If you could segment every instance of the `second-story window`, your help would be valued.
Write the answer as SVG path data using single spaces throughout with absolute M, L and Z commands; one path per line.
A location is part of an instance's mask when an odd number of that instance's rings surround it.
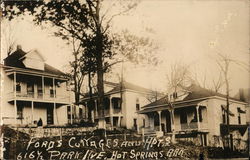
M 27 93 L 29 96 L 33 96 L 34 94 L 34 83 L 32 82 L 28 82 L 27 85 Z
M 43 92 L 42 85 L 40 84 L 38 84 L 37 88 L 38 96 L 41 97 L 43 96 Z
M 140 107 L 139 98 L 136 98 L 136 111 L 139 111 L 140 109 Z
M 54 97 L 54 92 L 52 84 L 49 88 L 50 92 L 50 97 Z

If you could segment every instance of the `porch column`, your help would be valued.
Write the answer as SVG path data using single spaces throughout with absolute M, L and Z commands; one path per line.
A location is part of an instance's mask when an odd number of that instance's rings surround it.
M 109 99 L 110 103 L 110 110 L 109 111 L 110 115 L 110 119 L 111 129 L 113 129 L 113 108 L 112 103 L 112 99 L 111 95 Z
M 70 123 L 73 124 L 72 113 L 72 108 L 73 110 L 72 104 L 70 104 Z
M 14 106 L 15 112 L 14 110 L 15 114 L 14 112 L 15 116 L 14 114 L 15 122 L 16 126 L 17 124 L 17 107 L 16 94 L 16 72 L 14 72 L 14 78 L 13 82 L 14 86 Z
M 54 112 L 53 111 L 54 115 L 54 117 L 53 115 L 54 119 L 54 123 L 55 125 L 55 121 L 56 121 L 58 117 L 56 115 L 56 101 L 55 88 L 55 78 L 51 79 L 53 80 L 53 88 L 52 86 L 53 90 L 53 94 L 54 104 L 54 110 L 53 108 Z M 57 122 L 58 122 L 58 121 L 57 120 Z
M 42 76 L 42 95 L 43 93 L 42 98 L 44 99 L 45 94 L 44 81 L 44 76 Z
M 31 115 L 32 113 L 31 118 L 31 124 L 35 123 L 34 122 L 34 103 L 35 102 L 31 101 Z
M 121 118 L 122 117 L 118 116 L 118 127 L 121 127 Z
M 161 120 L 161 112 L 163 111 L 157 111 L 159 116 L 159 123 L 160 127 L 159 125 L 159 131 L 162 131 Z
M 196 106 L 196 111 L 197 115 L 196 113 L 197 117 L 197 123 L 198 127 L 197 125 L 198 129 L 199 130 L 200 130 L 200 126 L 199 113 L 199 105 Z

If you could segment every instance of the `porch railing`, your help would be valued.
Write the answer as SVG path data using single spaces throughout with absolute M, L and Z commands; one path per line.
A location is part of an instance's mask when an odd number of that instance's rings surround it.
M 70 101 L 70 99 L 68 95 L 60 95 L 56 94 L 54 99 L 54 94 L 52 97 L 51 94 L 36 93 L 32 92 L 23 93 L 21 92 L 16 92 L 16 96 L 17 100 L 19 99 L 30 100 L 47 101 L 51 101 L 52 103 L 52 101 L 64 103 L 69 103 Z M 11 92 L 7 94 L 7 98 L 10 100 L 13 100 L 15 98 L 14 96 L 14 92 Z
M 180 124 L 180 129 L 183 130 L 191 130 L 198 129 L 198 127 L 198 122 L 190 122 L 192 123 L 188 123 Z M 199 129 L 205 129 L 207 128 L 207 123 L 201 122 L 199 122 L 199 124 L 200 128 Z

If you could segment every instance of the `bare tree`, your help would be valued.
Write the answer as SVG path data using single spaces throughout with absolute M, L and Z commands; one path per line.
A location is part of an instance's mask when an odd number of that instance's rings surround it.
M 225 81 L 220 81 L 222 82 L 216 84 L 218 88 L 219 87 L 220 87 L 224 84 L 225 84 L 226 94 L 226 111 L 227 115 L 226 118 L 227 130 L 228 142 L 228 147 L 233 148 L 233 142 L 230 137 L 230 121 L 229 117 L 230 107 L 230 76 L 229 78 L 230 67 L 234 64 L 235 64 L 249 71 L 249 70 L 244 63 L 238 60 L 231 58 L 232 57 L 228 54 L 222 54 L 218 52 L 217 55 L 218 55 L 216 61 L 217 64 L 223 76 L 223 80 Z
M 224 82 L 223 77 L 221 72 L 220 72 L 217 81 L 215 78 L 211 81 L 213 81 L 213 85 L 211 89 L 217 93 L 220 91 L 223 86 Z
M 190 65 L 184 64 L 185 63 L 176 62 L 175 63 L 171 65 L 170 69 L 170 73 L 165 77 L 167 77 L 168 89 L 169 90 L 173 91 L 174 93 L 177 92 L 178 87 L 180 87 L 187 86 L 192 80 L 191 78 Z
M 14 50 L 14 48 L 16 44 L 15 30 L 16 24 L 15 27 L 10 22 L 5 20 L 1 20 L 1 28 L 2 28 L 1 32 L 2 36 L 1 37 L 3 38 L 2 41 L 3 42 L 5 43 L 5 47 L 7 55 L 10 55 Z

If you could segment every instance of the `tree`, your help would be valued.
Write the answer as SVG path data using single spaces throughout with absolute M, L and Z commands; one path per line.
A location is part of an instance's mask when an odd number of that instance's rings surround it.
M 247 67 L 246 69 L 246 64 L 245 64 L 242 62 L 232 58 L 231 57 L 229 54 L 223 54 L 219 52 L 218 51 L 216 62 L 219 68 L 219 69 L 223 75 L 224 82 L 225 86 L 226 98 L 226 116 L 227 114 L 226 118 L 227 132 L 226 136 L 228 136 L 228 144 L 227 144 L 229 148 L 233 149 L 233 141 L 231 137 L 230 136 L 230 120 L 229 116 L 230 108 L 230 79 L 229 75 L 230 71 L 230 65 L 231 67 L 234 63 L 235 64 L 242 67 L 248 71 L 249 71 Z
M 173 93 L 176 93 L 178 88 L 180 87 L 181 88 L 188 85 L 192 80 L 191 78 L 190 65 L 184 64 L 185 63 L 175 62 L 170 67 L 170 73 L 168 74 L 167 75 L 168 90 L 173 91 Z
M 103 1 L 99 0 L 70 0 L 68 1 L 4 1 L 4 6 L 3 15 L 10 20 L 21 15 L 28 14 L 32 16 L 34 23 L 38 25 L 51 26 L 56 27 L 55 35 L 63 39 L 68 40 L 72 38 L 76 41 L 78 41 L 81 49 L 81 55 L 79 59 L 77 49 L 74 53 L 75 60 L 72 64 L 74 72 L 75 89 L 76 95 L 75 100 L 79 100 L 78 96 L 79 88 L 83 77 L 77 77 L 80 83 L 76 83 L 77 78 L 76 73 L 80 73 L 84 76 L 83 71 L 87 71 L 89 75 L 89 80 L 91 77 L 91 73 L 97 73 L 98 104 L 101 111 L 100 117 L 103 117 L 100 120 L 103 129 L 105 123 L 104 120 L 104 108 L 103 104 L 104 94 L 103 76 L 114 63 L 112 65 L 110 61 L 117 53 L 114 52 L 114 45 L 117 40 L 115 36 L 111 32 L 111 23 L 114 18 L 129 11 L 137 5 L 136 1 L 124 6 L 123 4 L 123 10 L 119 13 L 108 16 L 109 8 L 103 12 Z M 79 70 L 78 65 L 83 65 L 84 67 Z M 78 61 L 84 62 L 79 64 Z
M 179 95 L 177 95 L 177 89 L 179 88 L 183 89 L 183 87 L 187 86 L 187 84 L 191 81 L 190 76 L 190 66 L 186 64 L 178 62 L 176 62 L 172 64 L 170 68 L 170 72 L 168 75 L 167 73 L 168 91 L 168 96 L 170 96 L 169 100 L 168 98 L 169 103 L 169 107 L 171 116 L 171 120 L 174 125 L 174 104 Z M 172 135 L 172 142 L 175 143 L 175 129 L 173 126 L 172 130 L 173 134 Z M 169 92 L 170 90 L 170 94 Z
M 16 25 L 15 28 L 10 22 L 5 20 L 6 21 L 1 20 L 1 28 L 2 28 L 1 32 L 2 32 L 1 34 L 3 39 L 2 40 L 3 43 L 4 41 L 5 47 L 2 47 L 6 49 L 7 55 L 11 54 L 14 50 L 14 47 L 16 44 L 15 31 L 16 33 L 15 29 Z

